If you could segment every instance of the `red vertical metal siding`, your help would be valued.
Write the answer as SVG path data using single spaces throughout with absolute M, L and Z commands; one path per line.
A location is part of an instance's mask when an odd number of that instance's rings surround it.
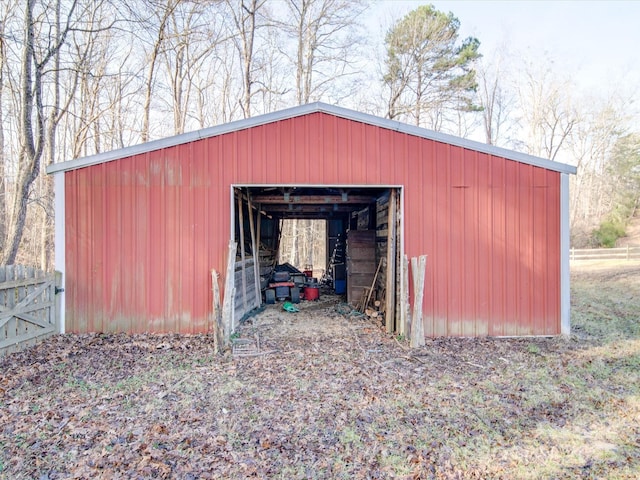
M 230 188 L 231 184 L 404 185 L 404 245 L 407 256 L 428 255 L 424 310 L 426 335 L 520 335 L 560 333 L 560 173 L 325 114 L 315 113 L 67 172 L 65 176 L 66 185 L 67 327 L 69 331 L 206 332 L 211 310 L 210 269 L 225 273 L 230 220 Z

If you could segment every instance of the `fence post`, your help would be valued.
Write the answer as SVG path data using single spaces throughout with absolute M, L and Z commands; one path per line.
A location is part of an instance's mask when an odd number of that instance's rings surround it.
M 55 308 L 55 334 L 61 333 L 61 298 L 61 292 L 58 293 L 58 289 L 62 287 L 63 283 L 61 282 L 63 281 L 62 272 L 59 271 L 55 271 L 55 278 L 53 290 L 55 301 L 55 305 L 51 308 Z

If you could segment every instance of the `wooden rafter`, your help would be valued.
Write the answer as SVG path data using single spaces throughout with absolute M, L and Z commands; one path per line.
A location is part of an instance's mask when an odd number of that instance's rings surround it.
M 376 196 L 360 195 L 306 195 L 289 193 L 291 194 L 273 195 L 254 195 L 252 199 L 254 203 L 267 204 L 294 204 L 298 205 L 303 204 L 336 204 L 340 205 L 349 204 L 356 204 L 367 205 L 376 201 Z

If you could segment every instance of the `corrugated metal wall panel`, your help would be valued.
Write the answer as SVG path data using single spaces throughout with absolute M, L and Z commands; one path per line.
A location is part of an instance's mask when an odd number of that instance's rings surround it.
M 407 256 L 428 255 L 424 308 L 426 335 L 507 335 L 558 334 L 560 329 L 559 242 L 560 174 L 544 169 L 320 113 L 315 113 L 72 171 L 66 173 L 67 318 L 69 331 L 206 332 L 211 312 L 210 268 L 225 273 L 230 221 L 230 189 L 232 184 L 404 185 L 404 245 Z
M 499 336 L 505 334 L 503 326 L 504 317 L 505 279 L 504 275 L 506 247 L 506 236 L 504 212 L 505 206 L 505 180 L 504 171 L 506 160 L 499 158 L 489 158 L 490 166 L 492 170 L 491 181 L 489 193 L 491 205 L 491 216 L 489 220 L 491 225 L 491 231 L 488 243 L 489 257 L 491 261 L 490 272 L 490 289 L 489 294 L 491 301 L 489 330 L 490 335 Z
M 478 333 L 491 334 L 492 326 L 491 295 L 492 261 L 493 241 L 492 230 L 493 222 L 492 197 L 493 190 L 492 186 L 491 161 L 488 155 L 475 152 L 474 157 L 477 163 L 477 231 L 478 239 L 476 269 L 477 273 L 477 281 L 476 285 L 477 291 L 476 319 L 479 325 Z
M 534 169 L 533 174 L 532 209 L 533 233 L 535 237 L 546 238 L 548 237 L 547 217 L 548 213 L 547 202 L 547 197 L 549 193 L 549 189 L 553 187 L 552 178 L 547 179 L 546 172 L 541 169 Z M 545 318 L 547 311 L 547 305 L 550 300 L 548 291 L 544 288 L 540 289 L 538 285 L 533 285 L 531 289 L 535 292 L 535 296 L 532 300 L 533 332 L 546 331 L 545 324 Z M 532 250 L 532 259 L 533 281 L 535 282 L 540 278 L 544 278 L 549 256 L 547 242 L 541 241 L 533 241 Z
M 488 335 L 487 327 L 478 321 L 478 269 L 479 229 L 479 213 L 478 203 L 479 177 L 477 169 L 477 162 L 475 153 L 469 152 L 461 152 L 461 164 L 463 171 L 462 186 L 455 188 L 461 191 L 462 197 L 462 206 L 464 213 L 464 232 L 463 236 L 464 252 L 464 264 L 462 268 L 463 284 L 461 295 L 461 302 L 464 306 L 463 310 L 462 327 L 464 335 Z

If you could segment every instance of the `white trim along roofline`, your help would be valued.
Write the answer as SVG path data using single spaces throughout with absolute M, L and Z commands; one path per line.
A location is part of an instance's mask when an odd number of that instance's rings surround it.
M 563 173 L 575 174 L 577 170 L 574 166 L 462 138 L 383 118 L 333 105 L 317 102 L 289 108 L 262 115 L 148 142 L 90 156 L 52 164 L 47 167 L 47 173 L 51 174 L 57 172 L 68 171 L 153 151 L 237 131 L 314 113 L 324 113 L 350 120 L 468 149 Z

